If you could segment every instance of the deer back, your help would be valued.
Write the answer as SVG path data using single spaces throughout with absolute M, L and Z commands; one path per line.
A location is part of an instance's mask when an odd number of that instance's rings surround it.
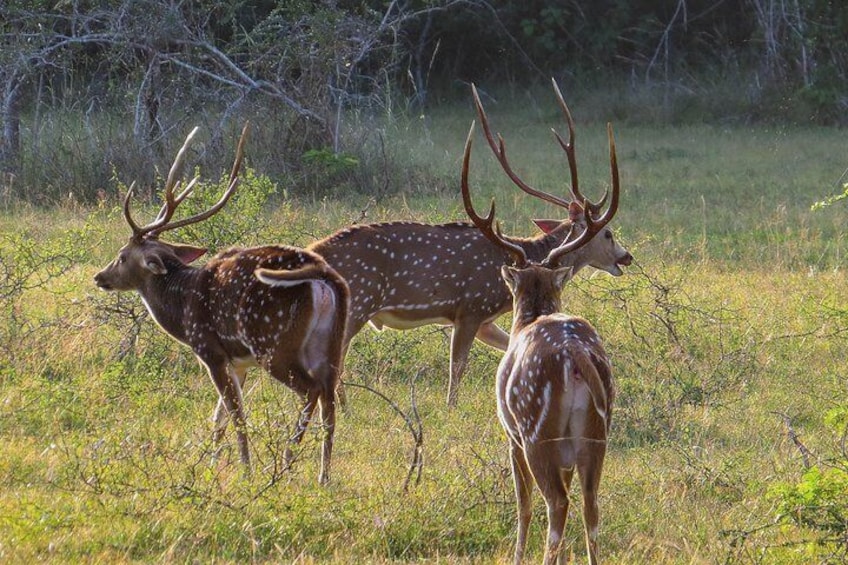
M 502 251 L 489 243 L 473 226 L 463 223 L 435 225 L 401 222 L 353 226 L 311 245 L 309 249 L 319 254 L 348 282 L 351 292 L 351 319 L 363 322 L 369 319 L 379 328 L 384 323 L 393 327 L 411 327 L 427 323 L 453 321 L 460 310 L 475 313 L 486 320 L 508 310 L 510 296 L 499 275 L 500 266 L 508 260 Z M 373 318 L 380 311 L 382 316 Z

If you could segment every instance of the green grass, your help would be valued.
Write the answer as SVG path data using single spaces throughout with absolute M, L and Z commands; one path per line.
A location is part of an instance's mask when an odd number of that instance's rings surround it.
M 311 432 L 292 472 L 275 472 L 298 406 L 292 393 L 259 371 L 250 374 L 246 394 L 255 474 L 244 479 L 232 445 L 213 461 L 209 421 L 217 395 L 191 355 L 146 320 L 134 328 L 132 319 L 144 310 L 137 298 L 96 292 L 90 276 L 112 258 L 128 233 L 115 201 L 100 209 L 71 205 L 45 210 L 12 203 L 0 216 L 0 264 L 6 274 L 0 332 L 0 562 L 419 562 L 474 563 L 509 562 L 516 521 L 505 439 L 495 416 L 493 388 L 498 352 L 476 344 L 456 411 L 445 409 L 448 335 L 434 326 L 404 333 L 363 331 L 350 349 L 347 379 L 375 388 L 411 414 L 412 385 L 424 433 L 424 465 L 421 483 L 402 493 L 414 443 L 401 417 L 367 389 L 348 387 L 351 411 L 338 419 L 332 485 L 317 486 L 319 439 Z M 781 517 L 781 485 L 796 485 L 805 473 L 800 450 L 788 437 L 785 416 L 817 465 L 838 466 L 841 429 L 827 424 L 825 414 L 846 404 L 846 282 L 843 268 L 845 210 L 839 205 L 811 214 L 809 204 L 834 191 L 845 164 L 842 132 L 833 129 L 713 126 L 639 127 L 623 124 L 615 129 L 624 190 L 616 230 L 639 261 L 621 279 L 585 272 L 566 290 L 566 309 L 591 319 L 605 339 L 618 384 L 611 443 L 601 488 L 602 556 L 611 563 L 829 563 L 844 555 L 844 543 L 814 543 L 828 532 Z M 460 156 L 472 110 L 463 107 L 384 127 L 387 143 L 409 189 L 368 204 L 368 195 L 289 203 L 267 209 L 251 238 L 305 244 L 361 218 L 436 221 L 463 219 L 457 188 Z M 560 123 L 554 107 L 531 105 L 521 110 L 488 104 L 492 126 L 505 134 L 513 165 L 527 181 L 545 190 L 562 193 L 568 169 L 547 128 Z M 507 233 L 532 234 L 530 218 L 562 214 L 513 190 L 478 138 L 470 172 L 479 206 L 494 195 Z M 593 196 L 610 182 L 603 123 L 580 123 L 580 106 L 575 106 L 582 187 Z M 193 241 L 221 242 L 254 219 L 245 214 L 193 234 Z M 545 521 L 542 499 L 537 495 L 528 558 L 541 558 Z M 578 562 L 584 562 L 580 513 L 572 510 L 566 534 Z M 65 271 L 52 272 L 45 267 L 68 259 Z M 140 206 L 139 217 L 156 211 Z

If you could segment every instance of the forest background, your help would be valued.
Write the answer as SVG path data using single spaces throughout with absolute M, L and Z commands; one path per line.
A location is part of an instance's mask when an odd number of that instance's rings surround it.
M 574 104 L 584 96 L 603 97 L 603 120 L 634 123 L 726 123 L 778 122 L 841 125 L 848 119 L 848 5 L 824 0 L 533 1 L 427 0 L 287 1 L 255 0 L 27 1 L 9 0 L 0 5 L 0 106 L 2 113 L 0 164 L 8 194 L 32 201 L 50 201 L 70 194 L 91 202 L 117 170 L 140 181 L 151 181 L 151 161 L 161 166 L 179 142 L 188 119 L 204 127 L 213 141 L 200 164 L 223 162 L 222 136 L 247 118 L 260 119 L 265 126 L 252 151 L 256 168 L 285 182 L 294 193 L 327 189 L 311 181 L 316 168 L 350 177 L 353 159 L 361 165 L 383 161 L 377 132 L 355 119 L 364 115 L 420 114 L 447 101 L 467 100 L 470 81 L 497 96 L 504 86 L 527 91 L 556 77 Z M 360 171 L 358 177 L 345 183 L 360 191 L 396 190 L 402 184 Z M 580 115 L 593 120 L 592 107 Z

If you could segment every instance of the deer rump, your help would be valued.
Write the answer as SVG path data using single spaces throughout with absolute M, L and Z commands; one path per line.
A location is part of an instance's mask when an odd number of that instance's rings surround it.
M 216 284 L 210 284 L 209 302 L 212 321 L 223 347 L 232 358 L 252 357 L 260 365 L 267 369 L 280 362 L 285 362 L 289 370 L 301 369 L 310 374 L 317 370 L 319 364 L 327 362 L 337 366 L 340 353 L 337 343 L 344 331 L 345 317 L 338 312 L 346 312 L 348 295 L 345 282 L 318 258 L 301 250 L 284 246 L 266 246 L 246 249 L 232 248 L 214 257 L 205 267 Z M 297 391 L 303 391 L 309 386 L 297 380 L 307 376 L 292 374 L 287 384 Z M 295 359 L 301 367 L 290 366 Z
M 502 360 L 498 372 L 498 405 L 507 409 L 499 409 L 499 417 L 511 440 L 526 451 L 536 448 L 560 454 L 557 462 L 560 468 L 570 468 L 577 464 L 588 444 L 605 441 L 608 433 L 612 395 L 609 365 L 590 350 L 599 346 L 598 342 L 586 343 L 594 337 L 583 334 L 580 319 L 562 314 L 553 314 L 538 319 L 519 333 Z M 558 379 L 539 378 L 547 375 L 559 375 Z

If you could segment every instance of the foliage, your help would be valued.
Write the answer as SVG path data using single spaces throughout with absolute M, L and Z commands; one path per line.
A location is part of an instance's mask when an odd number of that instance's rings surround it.
M 796 526 L 809 533 L 807 544 L 835 548 L 836 552 L 844 557 L 848 556 L 848 451 L 846 451 L 846 438 L 848 438 L 848 406 L 842 406 L 830 410 L 825 414 L 824 421 L 839 438 L 840 451 L 831 456 L 823 457 L 820 463 L 805 470 L 799 482 L 781 482 L 772 486 L 768 495 L 776 502 L 780 522 Z
M 263 235 L 268 229 L 267 211 L 271 205 L 274 195 L 278 194 L 278 186 L 265 174 L 257 174 L 255 170 L 249 168 L 241 173 L 238 187 L 225 206 L 216 215 L 216 221 L 193 224 L 179 230 L 179 234 L 173 237 L 183 237 L 187 241 L 214 251 L 233 245 L 250 246 L 259 244 L 264 240 Z M 210 208 L 221 198 L 229 183 L 229 174 L 223 174 L 218 182 L 199 182 L 192 194 L 179 208 L 179 213 L 185 217 L 200 213 Z
M 825 200 L 817 201 L 811 206 L 811 210 L 815 211 L 845 199 L 848 198 L 848 183 L 843 185 L 843 193 L 836 195 L 827 197 Z

